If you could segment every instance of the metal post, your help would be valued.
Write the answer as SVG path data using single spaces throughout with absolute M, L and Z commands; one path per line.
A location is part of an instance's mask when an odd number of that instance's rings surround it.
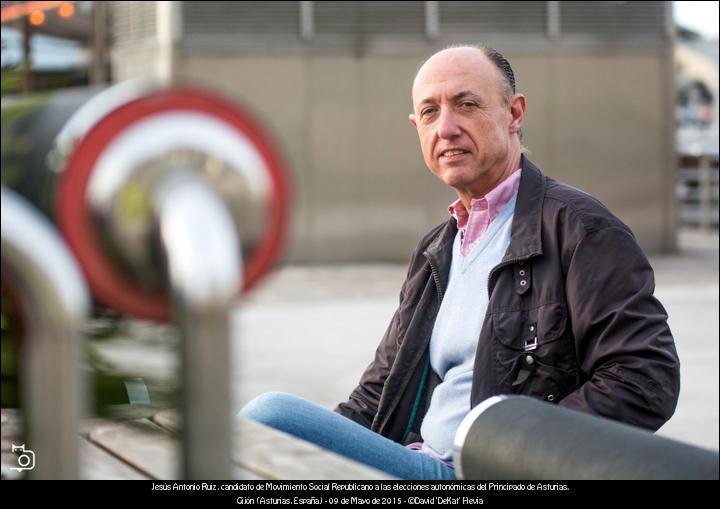
M 251 142 L 252 125 L 232 103 L 204 91 L 186 88 L 146 90 L 113 87 L 86 104 L 69 122 L 58 153 L 70 154 L 58 193 L 58 222 L 87 272 L 88 281 L 100 301 L 130 315 L 177 323 L 181 337 L 182 395 L 182 478 L 228 479 L 231 475 L 230 350 L 230 310 L 234 297 L 253 280 L 258 258 L 249 257 L 247 272 L 242 272 L 241 238 L 252 253 L 262 253 L 261 262 L 267 263 L 277 243 L 278 223 L 285 213 L 264 213 L 273 196 L 285 196 L 278 167 L 259 131 Z M 83 161 L 88 150 L 96 153 L 90 172 Z M 71 142 L 85 125 L 90 127 L 74 148 Z M 104 134 L 115 130 L 110 140 Z
M 439 1 L 425 1 L 425 29 L 426 37 L 430 40 L 436 40 L 439 36 L 440 32 L 439 19 Z
M 158 50 L 157 63 L 157 75 L 160 81 L 167 84 L 171 83 L 175 76 L 176 68 L 177 49 L 176 46 L 180 39 L 181 23 L 182 16 L 181 7 L 182 2 L 172 1 L 162 1 L 156 3 L 157 25 L 156 29 Z
M 78 477 L 78 439 L 81 402 L 85 401 L 86 391 L 81 375 L 80 362 L 81 337 L 80 328 L 87 315 L 89 307 L 88 293 L 79 269 L 61 239 L 45 218 L 28 203 L 13 192 L 3 187 L 1 195 L 2 265 L 3 278 L 16 295 L 25 322 L 26 334 L 21 339 L 20 352 L 21 400 L 24 413 L 26 448 L 34 452 L 35 467 L 27 473 L 34 479 L 65 479 Z
M 104 84 L 109 81 L 108 70 L 108 2 L 104 1 L 94 1 L 92 4 L 92 25 L 90 82 L 94 85 Z
M 311 40 L 314 36 L 314 7 L 312 1 L 300 1 L 300 34 L 302 39 L 307 40 Z
M 698 175 L 699 197 L 699 225 L 701 230 L 707 232 L 712 231 L 712 193 L 711 176 L 710 159 L 708 155 L 701 155 L 698 159 Z
M 202 179 L 190 172 L 180 171 L 165 178 L 155 193 L 155 211 L 160 229 L 161 242 L 166 258 L 173 303 L 174 318 L 179 327 L 182 341 L 183 399 L 183 447 L 184 454 L 182 478 L 190 479 L 221 479 L 230 477 L 231 456 L 230 401 L 230 310 L 233 299 L 240 285 L 241 256 L 238 238 L 232 218 L 220 198 Z
M 561 34 L 560 11 L 560 1 L 549 1 L 546 3 L 547 9 L 547 23 L 546 28 L 548 37 L 553 40 L 557 40 Z
M 21 77 L 21 89 L 24 94 L 27 94 L 33 91 L 34 87 L 34 77 L 32 73 L 31 58 L 31 26 L 28 18 L 26 15 L 22 20 L 22 54 Z

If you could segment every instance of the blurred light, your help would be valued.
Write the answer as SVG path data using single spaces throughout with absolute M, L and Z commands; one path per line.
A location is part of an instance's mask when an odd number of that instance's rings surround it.
M 50 1 L 31 1 L 29 2 L 20 2 L 7 6 L 3 6 L 0 10 L 1 16 L 0 16 L 3 23 L 28 16 L 35 11 L 44 11 L 58 7 L 60 4 L 68 2 Z
M 29 19 L 30 24 L 36 26 L 42 25 L 45 21 L 46 17 L 43 11 L 35 11 L 30 14 Z
M 57 12 L 60 17 L 67 18 L 73 16 L 75 12 L 75 8 L 73 4 L 69 2 L 63 2 L 58 8 Z

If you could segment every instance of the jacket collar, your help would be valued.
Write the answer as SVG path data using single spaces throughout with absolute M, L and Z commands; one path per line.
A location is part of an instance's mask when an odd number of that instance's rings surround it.
M 543 205 L 546 188 L 546 179 L 542 173 L 524 154 L 521 159 L 522 170 L 516 205 L 513 218 L 511 240 L 503 261 L 528 258 L 542 254 L 541 226 Z
M 521 158 L 522 170 L 512 225 L 512 231 L 510 243 L 502 262 L 518 259 L 525 259 L 542 254 L 541 226 L 542 220 L 542 211 L 546 185 L 546 180 L 541 172 L 524 154 Z M 423 253 L 434 267 L 444 269 L 439 271 L 443 288 L 447 286 L 447 280 L 452 254 L 452 246 L 457 230 L 455 218 L 450 218 L 445 225 Z

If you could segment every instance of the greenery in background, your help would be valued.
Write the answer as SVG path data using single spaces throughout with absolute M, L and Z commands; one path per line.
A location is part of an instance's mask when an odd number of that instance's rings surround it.
M 87 69 L 77 69 L 68 71 L 33 71 L 33 92 L 53 90 L 63 88 L 79 86 L 87 86 L 89 81 Z M 22 90 L 21 83 L 22 78 L 20 69 L 17 66 L 12 68 L 2 68 L 1 93 L 3 95 L 19 94 Z
M 140 378 L 144 381 L 150 395 L 152 406 L 157 407 L 173 406 L 177 399 L 177 383 L 173 380 L 163 380 L 146 373 L 123 372 L 97 352 L 97 348 L 101 343 L 115 340 L 121 337 L 127 337 L 126 321 L 115 318 L 104 317 L 91 321 L 84 334 L 86 375 L 92 405 L 91 414 L 103 417 L 131 416 L 147 407 L 147 405 L 131 405 L 125 383 L 127 380 Z M 21 402 L 19 385 L 20 359 L 20 333 L 17 322 L 10 317 L 16 316 L 10 307 L 10 300 L 3 296 L 1 321 L 2 329 L 1 344 L 2 348 L 1 367 L 2 382 L 1 389 L 1 408 L 20 408 Z
M 147 338 L 137 337 L 137 327 L 129 328 L 130 322 L 111 314 L 107 311 L 96 309 L 95 315 L 101 314 L 101 317 L 93 319 L 84 330 L 89 383 L 92 391 L 94 414 L 103 417 L 114 417 L 120 414 L 129 415 L 133 413 L 130 407 L 135 406 L 142 407 L 146 405 L 131 405 L 126 387 L 125 382 L 132 379 L 142 379 L 146 386 L 153 406 L 165 407 L 174 405 L 177 398 L 177 383 L 173 380 L 163 380 L 149 373 L 134 372 L 120 369 L 99 352 L 103 343 L 108 343 L 131 336 L 137 341 L 138 348 L 142 348 Z M 158 331 L 158 336 L 163 336 Z
M 42 109 L 48 102 L 48 94 L 38 94 L 30 96 L 14 98 L 7 101 L 3 100 L 3 106 L 1 112 L 1 128 L 2 136 L 0 140 L 0 152 L 2 156 L 2 184 L 9 187 L 15 187 L 22 179 L 27 169 L 25 166 L 28 153 L 32 150 L 33 146 L 32 140 L 26 135 L 22 134 L 23 129 L 16 129 L 16 123 L 31 122 L 34 114 Z
M 2 298 L 2 312 L 0 317 L 1 331 L 0 345 L 1 349 L 0 355 L 1 373 L 0 399 L 2 408 L 18 408 L 20 403 L 19 392 L 18 366 L 19 354 L 19 331 L 13 329 L 11 321 L 8 316 L 12 316 L 9 299 Z

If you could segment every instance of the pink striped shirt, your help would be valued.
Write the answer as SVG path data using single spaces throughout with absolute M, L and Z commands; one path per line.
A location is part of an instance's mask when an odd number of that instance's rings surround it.
M 456 219 L 458 228 L 461 232 L 461 252 L 465 257 L 477 243 L 497 215 L 517 191 L 519 186 L 521 170 L 518 169 L 483 197 L 471 199 L 471 210 L 469 214 L 460 198 L 452 203 L 448 208 L 449 213 Z

